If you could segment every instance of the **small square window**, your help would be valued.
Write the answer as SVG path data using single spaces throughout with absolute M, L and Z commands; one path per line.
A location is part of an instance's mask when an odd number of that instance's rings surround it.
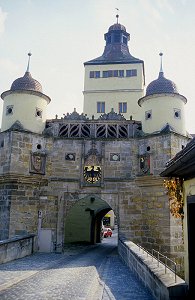
M 136 69 L 132 69 L 130 70 L 126 70 L 126 77 L 130 77 L 137 76 L 137 70 Z
M 179 119 L 181 119 L 181 110 L 179 109 L 174 109 L 174 118 Z
M 114 70 L 113 73 L 113 77 L 118 77 L 118 70 Z
M 108 71 L 103 71 L 103 78 L 108 78 Z
M 90 71 L 90 76 L 89 74 L 90 78 L 94 78 L 94 71 Z
M 119 104 L 119 113 L 127 113 L 127 102 L 122 102 L 120 103 Z
M 36 108 L 36 112 L 35 116 L 41 118 L 42 118 L 42 110 L 38 108 Z
M 100 78 L 100 71 L 95 71 L 95 78 Z
M 108 70 L 108 77 L 113 77 L 113 71 L 112 70 Z
M 74 161 L 75 161 L 75 155 L 76 157 L 75 153 L 66 153 L 65 158 L 65 160 Z
M 110 153 L 110 161 L 120 161 L 120 154 L 118 153 Z
M 97 102 L 97 113 L 105 113 L 105 102 Z
M 119 70 L 119 77 L 124 77 L 124 70 Z
M 13 105 L 10 105 L 6 107 L 6 115 L 12 115 L 13 113 Z
M 152 110 L 148 111 L 146 111 L 145 114 L 145 120 L 153 119 L 152 118 Z

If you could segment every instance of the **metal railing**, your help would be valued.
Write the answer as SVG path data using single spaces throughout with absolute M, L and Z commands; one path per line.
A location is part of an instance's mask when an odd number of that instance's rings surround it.
M 177 265 L 174 261 L 170 259 L 166 256 L 162 254 L 154 249 L 152 249 L 152 253 L 146 250 L 146 249 L 139 245 L 136 245 L 139 247 L 139 251 L 141 250 L 147 254 L 147 258 L 149 254 L 152 258 L 152 262 L 154 258 L 158 261 L 157 262 L 158 268 L 160 263 L 165 266 L 165 274 L 167 273 L 167 269 L 168 269 L 174 273 L 175 281 L 176 284 L 177 280 Z M 175 267 L 171 268 L 168 264 L 169 261 Z M 165 261 L 162 261 L 162 257 L 163 259 Z

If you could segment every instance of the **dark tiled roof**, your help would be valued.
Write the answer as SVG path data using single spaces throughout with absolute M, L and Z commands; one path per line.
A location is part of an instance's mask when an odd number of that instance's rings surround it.
M 125 26 L 122 25 L 118 23 L 115 24 L 111 26 L 110 26 L 108 31 L 116 30 L 120 30 L 121 32 L 121 30 L 126 31 L 126 30 Z
M 160 132 L 162 133 L 166 133 L 175 132 L 174 128 L 169 124 L 167 123 L 161 130 Z
M 33 79 L 30 73 L 31 72 L 26 72 L 23 77 L 21 77 L 17 79 L 12 83 L 10 91 L 21 90 L 30 90 L 37 91 L 42 93 L 42 87 L 40 83 L 37 80 Z
M 165 78 L 163 72 L 159 72 L 159 78 L 151 82 L 148 86 L 146 90 L 146 96 L 155 94 L 166 93 L 171 93 L 178 94 L 177 88 L 174 82 Z
M 129 52 L 128 46 L 122 44 L 114 45 L 110 44 L 112 45 L 107 45 L 105 48 L 103 55 L 99 57 L 84 63 L 86 65 L 106 64 L 119 63 L 143 63 L 143 61 L 139 59 L 132 56 Z
M 128 43 L 130 35 L 126 31 L 126 27 L 118 23 L 115 24 L 111 26 L 110 26 L 108 31 L 104 36 L 106 43 L 102 56 L 96 58 L 92 60 L 85 62 L 84 65 L 93 65 L 119 63 L 117 64 L 124 63 L 143 63 L 143 61 L 139 59 L 132 56 L 129 51 Z M 114 38 L 115 35 L 120 35 L 120 40 L 116 41 Z M 109 37 L 110 38 L 110 42 L 108 42 Z M 124 37 L 126 40 L 125 42 L 123 39 Z
M 186 146 L 186 147 L 179 152 L 166 164 L 166 169 L 159 175 L 166 177 L 181 177 L 185 179 L 194 178 L 195 170 L 195 138 L 193 138 Z

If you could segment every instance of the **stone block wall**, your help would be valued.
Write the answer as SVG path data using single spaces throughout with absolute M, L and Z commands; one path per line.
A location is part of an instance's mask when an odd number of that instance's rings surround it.
M 106 202 L 114 211 L 117 217 L 119 225 L 119 235 L 140 244 L 148 249 L 154 248 L 162 252 L 175 257 L 179 256 L 182 261 L 182 248 L 183 242 L 181 236 L 182 226 L 173 220 L 170 214 L 168 199 L 163 184 L 163 179 L 159 177 L 159 173 L 163 170 L 166 163 L 174 153 L 180 150 L 186 139 L 174 134 L 156 135 L 125 139 L 105 139 L 99 140 L 62 138 L 15 131 L 0 134 L 4 144 L 0 151 L 1 199 L 0 206 L 3 223 L 4 237 L 11 236 L 20 231 L 37 234 L 39 225 L 44 229 L 52 229 L 54 240 L 59 239 L 63 242 L 65 232 L 64 225 L 69 211 L 73 205 L 87 195 L 95 195 Z M 95 185 L 86 184 L 83 174 L 84 167 L 91 152 L 101 168 L 102 174 L 101 180 Z M 30 172 L 30 161 L 31 153 L 44 154 L 46 159 L 45 169 L 43 173 Z M 143 154 L 150 156 L 150 172 L 146 174 L 141 170 L 139 158 Z M 41 212 L 41 220 L 38 219 L 38 212 Z M 1 157 L 5 158 L 6 164 Z
M 10 162 L 11 152 L 11 134 L 10 132 L 0 133 L 0 174 L 8 173 L 10 170 L 10 166 L 11 160 Z
M 8 238 L 9 236 L 9 231 L 10 217 L 11 199 L 11 190 L 10 190 L 8 185 L 4 184 L 0 184 L 0 240 L 3 240 Z
M 188 286 L 184 280 L 178 276 L 175 276 L 175 273 L 169 269 L 165 269 L 165 265 L 159 262 L 151 255 L 141 249 L 136 245 L 132 242 L 125 241 L 119 240 L 118 247 L 118 251 L 119 255 L 123 261 L 134 273 L 143 283 L 151 292 L 155 299 L 160 300 L 182 300 L 186 299 L 188 291 Z
M 3 263 L 27 256 L 33 253 L 34 249 L 34 235 L 25 235 L 27 236 L 16 237 L 9 239 L 1 241 L 0 242 L 0 264 Z

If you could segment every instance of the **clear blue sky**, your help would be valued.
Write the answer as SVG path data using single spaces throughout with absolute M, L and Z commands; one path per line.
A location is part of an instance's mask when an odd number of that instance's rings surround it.
M 146 75 L 146 86 L 153 80 L 157 78 L 160 65 L 159 52 L 163 51 L 163 67 L 166 78 L 173 80 L 176 84 L 180 93 L 187 97 L 188 101 L 186 106 L 187 122 L 187 130 L 191 133 L 195 133 L 195 21 L 195 0 L 189 0 L 73 0 L 0 0 L 0 93 L 10 88 L 12 82 L 17 78 L 23 76 L 27 65 L 27 54 L 30 49 L 32 53 L 30 70 L 33 77 L 42 84 L 44 93 L 51 97 L 52 101 L 48 107 L 48 118 L 54 118 L 57 113 L 60 118 L 64 113 L 72 112 L 75 107 L 78 112 L 82 112 L 83 103 L 84 71 L 83 63 L 102 54 L 105 47 L 104 36 L 110 25 L 115 23 L 116 8 L 119 8 L 119 22 L 124 25 L 131 36 L 129 47 L 132 55 L 144 60 Z M 3 101 L 0 101 L 0 116 L 2 111 Z

